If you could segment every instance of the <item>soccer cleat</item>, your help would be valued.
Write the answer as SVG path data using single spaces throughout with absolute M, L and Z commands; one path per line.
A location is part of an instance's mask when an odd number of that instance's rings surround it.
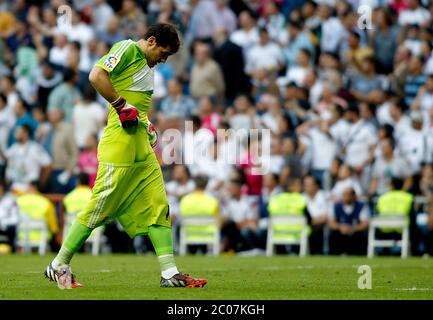
M 70 268 L 68 265 L 64 265 L 60 266 L 58 270 L 54 269 L 54 268 L 51 263 L 47 266 L 47 267 L 44 273 L 45 277 L 52 281 L 56 282 L 59 288 L 63 290 L 64 289 L 68 289 L 84 287 L 84 286 L 76 281 L 73 274 L 72 273 Z
M 161 277 L 160 283 L 160 287 L 164 288 L 171 287 L 177 287 L 196 288 L 200 288 L 204 287 L 207 283 L 207 280 L 194 278 L 188 275 L 181 272 L 168 279 L 164 279 L 166 278 Z

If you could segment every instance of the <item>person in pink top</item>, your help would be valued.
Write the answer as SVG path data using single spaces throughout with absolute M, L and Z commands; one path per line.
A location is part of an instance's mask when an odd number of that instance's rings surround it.
M 93 188 L 95 181 L 97 173 L 98 166 L 97 151 L 97 143 L 98 143 L 96 135 L 89 135 L 86 141 L 84 149 L 80 152 L 79 159 L 78 163 L 80 172 L 88 173 L 89 177 L 89 187 Z
M 208 97 L 202 97 L 199 102 L 198 113 L 201 120 L 201 128 L 205 128 L 210 130 L 214 136 L 215 138 L 216 136 L 217 129 L 222 119 L 221 115 L 214 111 L 214 107 L 212 102 L 210 98 Z

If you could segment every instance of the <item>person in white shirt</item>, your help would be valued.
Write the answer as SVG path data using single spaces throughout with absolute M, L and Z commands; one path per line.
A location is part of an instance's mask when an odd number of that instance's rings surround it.
M 64 32 L 56 30 L 54 37 L 54 45 L 49 51 L 48 58 L 50 62 L 56 65 L 64 65 L 64 64 L 67 60 L 69 52 L 68 40 L 66 35 Z
M 249 250 L 255 248 L 257 241 L 255 233 L 257 228 L 258 216 L 258 207 L 252 207 L 250 202 L 247 197 L 242 195 L 241 191 L 242 187 L 242 182 L 238 180 L 231 180 L 228 184 L 228 197 L 222 200 L 222 215 L 223 225 L 221 230 L 223 237 L 223 251 L 228 252 Z
M 183 164 L 175 164 L 173 168 L 171 178 L 166 184 L 166 191 L 169 204 L 170 214 L 172 222 L 172 225 L 175 231 L 173 233 L 174 241 L 174 245 L 177 246 L 178 242 L 178 230 L 180 226 L 179 220 L 180 212 L 179 204 L 182 197 L 194 191 L 196 186 L 195 182 L 191 177 L 190 173 L 187 166 Z
M 404 114 L 404 102 L 401 100 L 395 100 L 394 98 L 391 102 L 389 111 L 392 119 L 392 124 L 394 128 L 394 139 L 398 142 L 400 138 L 407 134 L 411 127 L 411 122 L 409 116 Z
M 52 161 L 49 155 L 39 143 L 30 140 L 30 136 L 31 130 L 27 125 L 16 127 L 15 134 L 16 143 L 15 143 L 5 151 L 4 155 L 7 160 L 6 175 L 6 180 L 12 184 L 11 189 L 19 191 L 26 191 L 32 181 L 41 181 L 43 185 L 48 178 L 47 174 Z
M 321 46 L 321 51 L 324 52 L 328 51 L 331 52 L 337 52 L 339 45 L 343 39 L 345 35 L 345 29 L 341 21 L 336 17 L 331 16 L 332 8 L 327 4 L 323 3 L 318 6 L 317 13 L 321 20 L 321 28 L 322 34 L 320 46 Z
M 11 251 L 15 253 L 15 242 L 17 230 L 19 219 L 19 210 L 17 205 L 15 196 L 8 192 L 7 191 L 5 182 L 2 180 L 0 183 L 0 244 L 5 243 L 9 246 Z
M 319 181 L 312 176 L 306 176 L 303 181 L 304 189 L 304 197 L 306 198 L 308 211 L 311 217 L 311 221 L 312 231 L 309 237 L 309 245 L 310 254 L 323 254 L 324 236 L 324 227 L 326 226 L 329 213 L 328 202 L 325 193 L 320 188 Z
M 330 197 L 332 203 L 336 203 L 342 199 L 344 191 L 348 188 L 353 189 L 358 197 L 362 197 L 364 193 L 362 188 L 358 180 L 354 176 L 352 168 L 346 164 L 341 164 L 338 171 L 338 179 L 334 186 L 331 190 Z
M 408 8 L 400 13 L 398 19 L 398 24 L 402 26 L 416 24 L 420 26 L 425 25 L 431 20 L 431 16 L 429 11 L 421 6 L 420 0 L 407 0 Z
M 389 185 L 392 178 L 398 178 L 405 179 L 404 186 L 404 190 L 408 190 L 412 183 L 412 173 L 408 162 L 400 156 L 394 154 L 394 144 L 392 139 L 388 138 L 381 141 L 382 158 L 377 158 L 373 165 L 372 174 L 372 179 L 368 194 L 371 197 L 375 195 L 381 195 L 389 191 Z
M 360 118 L 359 110 L 357 106 L 349 106 L 345 114 L 345 118 L 350 124 L 347 136 L 343 138 L 342 145 L 342 151 L 344 158 L 344 162 L 353 168 L 360 180 L 361 185 L 366 189 L 369 184 L 369 179 L 371 167 L 370 162 L 377 143 L 377 134 L 375 128 L 370 124 Z
M 329 122 L 319 118 L 315 124 L 311 123 L 309 129 L 307 129 L 305 133 L 300 130 L 308 139 L 303 140 L 303 144 L 310 149 L 312 158 L 311 165 L 312 175 L 319 181 L 319 185 L 322 185 L 323 176 L 325 173 L 330 171 L 333 160 L 337 154 L 337 143 L 330 131 Z
M 259 35 L 258 30 L 256 26 L 256 20 L 249 11 L 242 11 L 239 15 L 239 19 L 240 29 L 233 32 L 230 37 L 231 41 L 241 47 L 245 56 L 246 56 L 250 49 L 259 42 Z
M 411 106 L 411 111 L 417 111 L 419 110 L 422 114 L 423 119 L 424 127 L 425 128 L 429 127 L 430 123 L 429 114 L 430 111 L 433 107 L 433 73 L 427 77 L 425 85 L 421 87 L 416 96 Z
M 74 130 L 75 141 L 80 149 L 84 148 L 88 136 L 96 134 L 104 125 L 107 114 L 106 109 L 96 101 L 96 91 L 90 85 L 85 87 L 83 95 L 83 100 L 74 105 L 72 115 L 72 122 Z
M 93 29 L 99 34 L 101 34 L 107 31 L 107 26 L 110 19 L 114 14 L 112 7 L 108 4 L 106 0 L 93 0 L 92 15 Z
M 265 28 L 260 28 L 259 33 L 259 43 L 253 46 L 248 52 L 246 58 L 245 73 L 252 76 L 260 69 L 264 69 L 270 72 L 279 72 L 282 68 L 284 62 L 284 58 L 283 53 L 280 47 L 275 43 L 270 40 L 268 32 Z
M 410 170 L 414 175 L 419 174 L 422 168 L 422 164 L 427 161 L 427 154 L 428 150 L 427 139 L 426 134 L 422 131 L 423 125 L 423 117 L 421 113 L 422 112 L 414 111 L 410 113 L 411 123 L 412 121 L 411 129 L 407 131 L 405 135 L 401 137 L 398 143 L 397 148 L 398 152 L 410 165 Z
M 258 104 L 262 104 L 268 110 L 260 116 L 263 127 L 270 129 L 274 134 L 279 134 L 278 120 L 282 113 L 282 107 L 278 97 L 266 93 L 261 96 Z

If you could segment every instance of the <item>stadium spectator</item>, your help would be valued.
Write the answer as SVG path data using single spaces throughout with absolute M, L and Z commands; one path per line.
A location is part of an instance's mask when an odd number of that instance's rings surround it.
M 119 16 L 115 15 L 113 15 L 107 20 L 107 24 L 105 30 L 98 35 L 97 38 L 99 41 L 107 43 L 111 46 L 116 43 L 125 39 L 121 32 L 120 25 L 120 20 Z
M 80 172 L 88 174 L 89 186 L 91 189 L 94 185 L 96 178 L 98 167 L 97 149 L 98 141 L 96 134 L 88 136 L 86 140 L 85 144 L 83 148 L 79 153 L 78 166 Z
M 423 72 L 422 67 L 423 69 L 423 62 L 421 57 L 417 56 L 412 56 L 409 61 L 408 72 L 405 78 L 404 86 L 404 90 L 405 102 L 407 106 L 410 106 L 415 98 L 420 88 L 425 84 L 426 80 L 426 76 Z
M 9 192 L 8 192 L 6 184 L 4 180 L 0 180 L 0 248 L 3 244 L 9 247 L 0 250 L 0 252 L 5 251 L 11 252 L 15 252 L 16 248 L 15 243 L 19 218 L 20 218 L 15 196 Z
M 378 63 L 378 72 L 384 74 L 388 74 L 392 71 L 394 58 L 398 44 L 399 27 L 393 24 L 389 10 L 383 7 L 380 7 L 375 10 L 375 14 L 373 16 L 373 21 L 377 28 L 373 33 L 370 42 L 373 51 Z
M 194 181 L 191 177 L 188 167 L 182 164 L 175 164 L 172 171 L 172 179 L 167 182 L 166 186 L 166 190 L 169 202 L 170 208 L 170 212 L 172 219 L 173 226 L 174 225 L 178 224 L 179 212 L 179 203 L 183 196 L 189 194 L 195 190 L 196 186 Z M 206 184 L 205 187 L 201 186 L 196 189 L 205 190 Z M 205 181 L 207 182 L 207 178 Z
M 256 24 L 257 22 L 256 17 L 251 11 L 245 10 L 240 13 L 238 18 L 240 29 L 233 32 L 230 36 L 230 40 L 234 43 L 242 48 L 244 56 L 245 58 L 251 48 L 259 42 L 259 36 L 258 29 Z
M 411 170 L 407 161 L 400 156 L 394 154 L 394 143 L 392 138 L 382 140 L 381 145 L 381 157 L 375 160 L 372 171 L 372 179 L 368 195 L 373 196 L 377 194 L 381 195 L 389 190 L 388 187 L 392 177 L 397 177 L 405 180 L 405 190 L 409 190 L 412 184 Z
M 431 19 L 431 15 L 430 15 L 429 11 L 421 6 L 420 0 L 407 0 L 407 8 L 400 10 L 398 20 L 399 25 L 405 26 L 415 24 L 420 25 L 428 25 L 428 23 Z
M 191 96 L 196 99 L 203 97 L 221 98 L 224 96 L 225 86 L 222 72 L 219 66 L 211 57 L 209 45 L 204 43 L 197 42 L 194 46 L 194 62 L 191 70 L 190 85 Z
M 82 150 L 84 147 L 88 136 L 97 134 L 101 128 L 105 125 L 105 121 L 107 114 L 107 110 L 96 101 L 96 92 L 91 85 L 87 85 L 84 90 L 82 100 L 73 106 L 72 115 L 72 123 L 74 136 L 76 145 Z
M 12 190 L 22 191 L 26 191 L 32 181 L 40 181 L 41 186 L 46 186 L 50 175 L 52 161 L 49 155 L 38 142 L 32 141 L 30 137 L 31 130 L 28 126 L 24 125 L 16 128 L 14 133 L 16 142 L 4 152 L 4 157 L 7 161 L 6 174 L 6 180 L 11 186 Z
M 37 92 L 37 99 L 36 104 L 41 107 L 45 113 L 47 108 L 48 102 L 48 97 L 52 90 L 62 81 L 62 77 L 60 73 L 55 69 L 53 64 L 47 60 L 44 60 L 41 67 L 37 77 L 35 85 Z
M 335 204 L 328 225 L 331 231 L 329 238 L 329 249 L 331 255 L 338 255 L 343 253 L 351 255 L 361 255 L 366 254 L 367 242 L 366 231 L 368 227 L 368 212 L 367 208 L 363 203 L 358 201 L 354 189 L 349 187 L 344 190 L 343 193 L 342 201 Z
M 178 218 L 182 221 L 182 217 L 192 216 L 196 215 L 203 216 L 216 216 L 217 220 L 220 221 L 218 200 L 215 196 L 210 195 L 205 192 L 206 186 L 208 184 L 206 176 L 197 175 L 194 179 L 194 181 L 189 181 L 194 188 L 188 192 L 184 188 L 185 193 L 179 196 L 182 197 L 179 204 L 179 214 Z M 207 230 L 211 231 L 218 226 L 201 226 L 203 233 Z
M 112 7 L 108 4 L 106 0 L 94 0 L 92 8 L 91 6 L 92 22 L 93 28 L 97 35 L 106 32 L 110 23 L 110 19 L 114 16 L 114 12 Z
M 223 252 L 232 253 L 241 251 L 250 250 L 257 246 L 256 230 L 259 217 L 257 207 L 252 207 L 250 202 L 246 197 L 241 194 L 242 186 L 242 182 L 238 180 L 230 180 L 227 186 L 228 195 L 221 203 L 222 230 L 221 230 L 223 237 Z
M 354 175 L 353 169 L 348 165 L 343 163 L 339 166 L 338 173 L 338 179 L 335 183 L 331 191 L 331 200 L 335 203 L 341 201 L 345 191 L 349 188 L 353 189 L 357 196 L 360 197 L 364 195 L 363 190 L 358 180 Z
M 337 154 L 337 144 L 334 138 L 330 132 L 329 122 L 319 118 L 316 123 L 310 122 L 311 123 L 306 122 L 302 125 L 298 127 L 298 135 L 303 135 L 308 139 L 303 139 L 302 142 L 311 153 L 311 170 L 312 174 L 319 183 L 319 185 L 322 185 L 323 175 L 330 170 L 332 161 Z
M 406 216 L 409 223 L 409 230 L 411 253 L 414 255 L 419 255 L 419 247 L 420 235 L 418 227 L 417 229 L 416 213 L 414 209 L 414 199 L 413 195 L 403 190 L 403 180 L 396 177 L 392 177 L 389 183 L 389 191 L 381 195 L 377 201 L 376 211 L 378 216 L 385 216 L 389 214 L 394 214 Z M 391 228 L 381 228 L 376 231 L 376 237 L 380 239 L 395 239 L 393 240 L 401 239 L 401 229 L 399 230 Z
M 215 44 L 214 57 L 215 61 L 219 64 L 223 74 L 225 85 L 225 91 L 226 105 L 231 105 L 238 94 L 246 93 L 248 92 L 249 82 L 244 70 L 245 63 L 242 48 L 229 39 L 227 29 L 223 28 L 217 28 L 213 36 L 214 46 Z
M 279 46 L 270 39 L 268 31 L 264 28 L 259 28 L 259 42 L 252 47 L 248 52 L 246 59 L 245 72 L 250 76 L 254 76 L 255 73 L 261 69 L 264 69 L 269 72 L 274 72 L 279 73 L 283 66 L 284 62 L 283 54 Z
M 258 247 L 265 250 L 266 246 L 268 223 L 269 212 L 268 207 L 270 198 L 284 191 L 279 183 L 279 178 L 278 174 L 273 173 L 269 173 L 263 176 L 263 180 L 262 191 L 259 204 L 260 214 L 256 232 L 258 240 Z
M 30 105 L 27 104 L 21 96 L 19 96 L 13 109 L 13 114 L 9 116 L 15 120 L 14 126 L 12 127 L 8 137 L 9 137 L 8 142 L 8 146 L 11 146 L 15 141 L 15 137 L 14 133 L 16 128 L 20 126 L 27 126 L 30 130 L 30 137 L 33 138 L 35 134 L 38 124 L 32 116 L 30 112 Z
M 53 108 L 48 111 L 48 118 L 50 125 L 50 129 L 42 139 L 41 143 L 52 158 L 52 171 L 48 188 L 49 192 L 65 194 L 72 190 L 75 184 L 75 180 L 74 173 L 76 165 L 78 161 L 78 149 L 74 137 L 72 126 L 64 121 L 64 115 L 62 110 L 57 108 Z
M 186 118 L 194 113 L 196 109 L 196 102 L 192 98 L 188 96 L 183 94 L 182 89 L 182 80 L 179 78 L 174 78 L 168 81 L 167 89 L 168 89 L 166 97 L 161 100 L 160 109 L 158 113 L 158 121 L 161 131 L 164 131 L 165 128 L 179 128 Z
M 63 73 L 63 82 L 61 83 L 52 90 L 48 98 L 48 111 L 55 108 L 59 108 L 63 111 L 64 115 L 64 119 L 66 123 L 72 123 L 72 117 L 73 109 L 74 105 L 78 103 L 82 96 L 80 91 L 77 89 L 78 75 L 76 71 L 70 68 L 66 68 Z
M 92 191 L 89 185 L 89 176 L 85 173 L 80 173 L 77 177 L 76 184 L 75 188 L 65 195 L 64 200 L 63 198 L 63 203 L 65 207 L 66 214 L 70 214 L 75 215 L 79 213 L 80 211 L 84 210 L 88 203 L 91 197 Z
M 61 240 L 61 234 L 54 205 L 47 197 L 40 193 L 39 185 L 37 181 L 31 181 L 28 186 L 27 190 L 17 197 L 17 202 L 20 213 L 25 217 L 36 219 L 45 220 L 49 231 L 48 239 L 50 243 L 51 250 L 55 252 L 60 248 Z M 40 239 L 40 232 L 36 231 L 30 234 L 31 240 L 36 240 Z M 18 233 L 18 239 L 23 237 Z
M 308 211 L 311 217 L 311 232 L 309 236 L 309 250 L 311 254 L 323 254 L 324 244 L 324 229 L 327 224 L 329 215 L 329 207 L 326 195 L 320 188 L 320 183 L 314 176 L 306 176 L 303 181 L 304 191 L 304 197 L 306 198 Z
M 300 179 L 289 179 L 286 185 L 286 189 L 282 192 L 272 196 L 269 200 L 268 209 L 270 215 L 293 215 L 304 216 L 308 224 L 311 225 L 311 216 L 308 208 L 306 199 L 301 193 L 302 188 L 302 184 Z M 299 226 L 295 225 L 285 225 L 283 228 L 286 230 L 290 230 L 294 231 L 299 230 Z M 298 236 L 294 235 L 294 237 L 300 237 Z
M 400 138 L 398 144 L 397 148 L 401 156 L 406 159 L 409 164 L 409 169 L 412 175 L 419 175 L 423 163 L 427 160 L 426 156 L 429 149 L 427 146 L 427 139 L 425 134 L 422 130 L 423 124 L 423 118 L 421 113 L 415 111 L 410 113 L 411 123 L 411 128 L 407 131 L 405 135 Z

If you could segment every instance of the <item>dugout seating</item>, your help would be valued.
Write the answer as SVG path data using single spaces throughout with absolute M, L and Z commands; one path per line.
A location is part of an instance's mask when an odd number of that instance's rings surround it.
M 306 256 L 308 252 L 308 239 L 309 227 L 305 216 L 297 215 L 270 215 L 268 219 L 268 228 L 266 250 L 266 255 L 271 257 L 274 253 L 274 249 L 275 245 L 300 245 L 299 256 L 302 257 Z
M 179 255 L 186 255 L 188 245 L 207 245 L 208 250 L 208 254 L 218 255 L 220 251 L 220 230 L 217 219 L 216 217 L 207 215 L 195 215 L 191 216 L 182 216 L 180 223 Z

